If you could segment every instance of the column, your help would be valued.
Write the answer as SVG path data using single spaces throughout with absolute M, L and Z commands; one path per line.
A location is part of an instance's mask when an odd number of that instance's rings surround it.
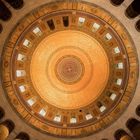
M 7 138 L 9 134 L 9 130 L 6 126 L 1 124 L 0 127 L 0 140 L 6 140 L 6 138 Z

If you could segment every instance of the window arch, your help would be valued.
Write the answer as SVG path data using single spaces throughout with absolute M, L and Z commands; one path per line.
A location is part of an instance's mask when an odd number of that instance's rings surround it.
M 138 119 L 132 118 L 128 120 L 126 124 L 126 125 L 130 131 L 131 131 L 133 135 L 136 139 L 137 140 L 139 140 L 140 138 L 140 121 L 136 120 Z
M 120 140 L 124 138 L 128 138 L 128 140 L 133 140 L 128 134 L 127 132 L 122 129 L 120 129 L 116 131 L 114 135 L 115 139 L 116 140 Z
M 24 132 L 20 132 L 16 137 L 16 139 L 25 140 L 30 140 L 30 139 L 28 134 Z
M 9 120 L 4 120 L 6 121 L 2 122 L 2 125 L 6 126 L 8 129 L 10 134 L 12 132 L 15 127 L 15 123 L 14 125 L 13 121 Z
M 125 13 L 127 17 L 132 18 L 134 18 L 140 14 L 140 7 L 139 9 L 140 1 L 139 0 L 135 0 L 127 7 L 129 8 L 127 8 Z
M 140 122 L 134 118 L 130 118 L 132 119 L 129 119 L 126 123 L 127 128 L 131 131 L 133 131 L 138 124 L 140 124 Z
M 137 21 L 135 26 L 137 31 L 140 32 L 140 20 Z
M 2 119 L 4 117 L 5 113 L 3 109 L 2 108 L 1 106 L 0 108 L 0 119 Z
M 112 4 L 116 6 L 120 5 L 125 1 L 123 0 L 110 0 Z
M 1 24 L 0 25 L 0 34 L 3 30 L 3 28 Z
M 24 3 L 23 0 L 4 0 L 7 2 L 15 9 L 19 9 L 23 7 Z
M 0 3 L 0 19 L 3 19 L 1 20 L 6 21 L 10 19 L 12 15 L 12 13 L 10 11 L 1 0 Z

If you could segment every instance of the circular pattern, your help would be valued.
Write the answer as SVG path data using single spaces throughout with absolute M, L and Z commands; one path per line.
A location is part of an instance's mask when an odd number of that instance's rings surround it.
M 56 69 L 55 71 L 56 75 L 60 81 L 61 81 L 67 84 L 73 84 L 81 79 L 82 75 L 83 75 L 84 67 L 80 59 L 74 56 L 68 55 L 69 56 L 64 56 L 58 60 L 57 64 L 56 65 Z
M 74 109 L 86 106 L 93 102 L 93 101 L 97 99 L 104 89 L 108 81 L 109 72 L 109 68 L 108 59 L 104 50 L 99 43 L 94 39 L 84 33 L 77 31 L 72 31 L 60 31 L 49 36 L 40 42 L 33 54 L 31 59 L 30 72 L 31 81 L 33 84 L 33 86 L 43 100 L 57 107 L 65 109 Z M 64 75 L 62 80 L 56 72 L 56 68 L 59 63 L 58 61 L 62 60 L 67 60 L 67 64 L 65 66 L 69 65 L 70 60 L 67 56 L 74 56 L 73 60 L 81 67 L 78 71 L 79 76 L 74 83 L 71 83 L 70 78 L 64 79 Z M 84 42 L 77 43 L 75 40 L 75 36 L 79 40 L 84 40 Z M 52 40 L 55 40 L 55 44 L 51 46 Z M 68 41 L 70 46 L 65 46 Z M 90 45 L 86 45 L 86 44 L 90 42 Z M 71 78 L 75 78 L 73 75 Z M 103 78 L 97 78 L 101 76 Z M 86 100 L 84 99 L 86 94 Z M 59 68 L 60 70 L 60 65 Z
M 6 92 L 6 94 L 12 105 L 20 115 L 28 124 L 33 126 L 39 130 L 56 136 L 67 137 L 76 137 L 89 135 L 106 127 L 118 118 L 131 101 L 137 82 L 138 68 L 137 55 L 132 41 L 126 30 L 124 28 L 111 14 L 97 6 L 82 2 L 73 2 L 69 1 L 65 2 L 61 2 L 56 3 L 52 3 L 49 5 L 45 5 L 37 9 L 25 17 L 17 26 L 9 37 L 9 38 L 3 51 L 2 66 L 2 72 L 3 86 Z

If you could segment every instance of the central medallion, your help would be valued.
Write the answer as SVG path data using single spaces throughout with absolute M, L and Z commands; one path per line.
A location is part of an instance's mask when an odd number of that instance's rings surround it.
M 78 57 L 70 55 L 66 55 L 68 56 L 64 56 L 57 61 L 59 62 L 57 62 L 55 71 L 56 75 L 61 82 L 68 84 L 73 84 L 77 82 L 83 77 L 84 71 L 84 66 L 82 62 Z

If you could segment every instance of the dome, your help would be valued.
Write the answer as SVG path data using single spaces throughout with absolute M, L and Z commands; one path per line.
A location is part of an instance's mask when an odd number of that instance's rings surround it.
M 25 0 L 25 6 L 19 6 L 22 12 L 15 15 L 16 22 L 10 25 L 12 21 L 7 25 L 7 30 L 3 39 L 4 44 L 1 50 L 1 79 L 2 101 L 0 105 L 4 105 L 7 109 L 2 117 L 11 113 L 8 119 L 12 118 L 15 123 L 7 121 L 0 125 L 0 129 L 4 127 L 8 127 L 7 138 L 10 133 L 9 129 L 17 129 L 14 131 L 20 132 L 17 128 L 21 127 L 21 133 L 14 138 L 21 139 L 25 137 L 28 140 L 29 136 L 33 139 L 42 140 L 46 138 L 51 140 L 60 139 L 93 139 L 113 138 L 120 140 L 119 137 L 125 136 L 129 138 L 130 134 L 121 128 L 121 122 L 134 116 L 133 111 L 138 104 L 139 99 L 138 72 L 139 67 L 138 63 L 139 55 L 139 51 L 138 47 L 139 41 L 139 32 L 132 28 L 131 24 L 126 27 L 130 19 L 123 15 L 119 15 L 119 11 L 112 10 L 117 6 L 108 2 L 106 6 L 104 2 L 96 1 L 52 1 L 48 2 L 44 1 L 33 3 Z M 134 124 L 140 124 L 136 120 L 139 116 L 135 114 L 136 118 L 129 123 L 137 122 Z M 121 5 L 121 10 L 124 10 L 124 5 Z M 2 30 L 6 28 L 4 25 Z M 31 130 L 31 134 L 27 135 Z M 131 129 L 130 125 L 127 127 Z M 121 2 L 116 4 L 120 5 Z M 124 122 L 122 126 L 126 123 Z

